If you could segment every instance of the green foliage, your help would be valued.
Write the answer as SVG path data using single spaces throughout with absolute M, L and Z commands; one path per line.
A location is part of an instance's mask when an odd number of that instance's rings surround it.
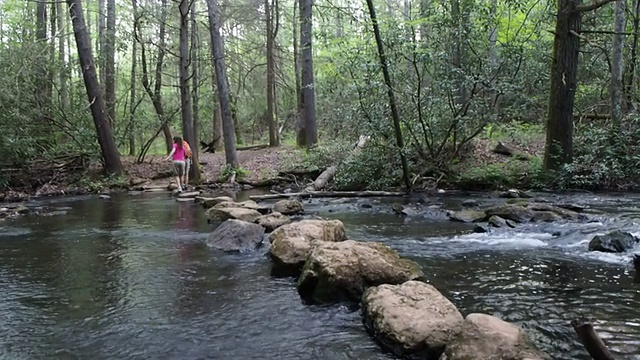
M 452 180 L 454 187 L 475 190 L 503 189 L 512 188 L 522 188 L 533 189 L 546 187 L 551 180 L 548 173 L 543 168 L 542 159 L 535 157 L 528 160 L 524 160 L 510 159 L 501 163 L 492 163 L 485 166 L 473 167 L 456 167 L 457 177 Z
M 111 175 L 102 177 L 94 178 L 87 176 L 82 177 L 76 184 L 78 186 L 92 193 L 99 193 L 105 190 L 110 189 L 127 189 L 129 185 L 127 179 L 121 176 L 115 176 Z
M 247 177 L 250 173 L 249 171 L 243 168 L 239 167 L 234 169 L 233 167 L 228 164 L 224 164 L 226 165 L 223 165 L 220 172 L 219 181 L 221 182 L 225 182 L 229 180 L 235 171 L 236 180 L 241 180 Z
M 334 177 L 334 181 L 335 187 L 341 190 L 354 190 L 358 189 L 375 190 L 384 190 L 398 186 L 402 176 L 399 155 L 395 149 L 378 146 L 366 146 L 357 155 L 349 157 L 338 169 Z
M 635 115 L 627 118 L 620 130 L 593 124 L 585 124 L 576 128 L 576 135 L 574 139 L 574 162 L 566 166 L 559 174 L 559 180 L 557 185 L 563 188 L 575 188 L 595 190 L 609 189 L 614 190 L 622 190 L 637 189 L 640 184 L 640 145 L 637 141 L 640 137 L 640 116 Z

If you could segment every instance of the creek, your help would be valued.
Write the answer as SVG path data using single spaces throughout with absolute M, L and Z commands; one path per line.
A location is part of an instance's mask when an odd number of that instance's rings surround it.
M 380 349 L 364 330 L 360 313 L 342 305 L 320 306 L 303 304 L 296 291 L 294 279 L 271 277 L 271 261 L 265 256 L 266 246 L 254 253 L 226 254 L 208 249 L 204 243 L 212 229 L 199 205 L 178 201 L 164 193 L 115 194 L 109 199 L 82 197 L 40 200 L 29 205 L 41 204 L 67 213 L 50 216 L 25 216 L 0 222 L 0 333 L 0 359 L 382 359 L 394 359 Z M 465 314 L 483 312 L 516 323 L 526 329 L 538 346 L 556 359 L 589 359 L 569 324 L 572 319 L 585 315 L 597 319 L 596 329 L 620 358 L 640 360 L 640 279 L 630 264 L 631 254 L 587 253 L 587 243 L 595 234 L 618 228 L 640 236 L 640 194 L 582 194 L 566 195 L 540 194 L 553 200 L 585 205 L 594 221 L 587 223 L 553 223 L 522 225 L 512 230 L 497 229 L 487 234 L 472 233 L 472 225 L 448 221 L 442 209 L 460 210 L 463 200 L 475 199 L 482 204 L 505 200 L 482 194 L 446 194 L 429 197 L 417 216 L 399 217 L 391 211 L 394 201 L 413 202 L 417 199 L 368 198 L 358 199 L 316 199 L 304 202 L 307 213 L 344 221 L 349 239 L 384 242 L 422 266 L 427 278 Z M 247 198 L 249 193 L 236 194 L 238 202 Z

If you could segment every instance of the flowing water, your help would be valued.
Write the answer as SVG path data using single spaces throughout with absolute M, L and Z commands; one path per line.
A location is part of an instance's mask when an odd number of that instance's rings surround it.
M 383 353 L 365 332 L 359 312 L 341 305 L 309 306 L 300 302 L 293 279 L 270 277 L 271 264 L 263 249 L 251 254 L 224 254 L 210 250 L 203 244 L 211 230 L 199 205 L 178 202 L 167 194 L 119 195 L 107 200 L 90 197 L 48 201 L 47 206 L 67 210 L 67 215 L 26 217 L 0 222 L 0 359 L 393 359 L 391 355 Z M 570 320 L 586 315 L 597 319 L 596 329 L 622 359 L 640 359 L 640 285 L 629 262 L 630 254 L 595 254 L 586 252 L 587 242 L 593 235 L 614 227 L 639 233 L 640 195 L 609 196 L 580 194 L 558 200 L 589 204 L 598 221 L 585 224 L 524 225 L 515 230 L 478 234 L 470 234 L 470 226 L 447 221 L 439 209 L 456 209 L 467 196 L 444 196 L 430 199 L 422 216 L 398 217 L 390 211 L 393 199 L 315 200 L 305 205 L 308 212 L 344 221 L 350 238 L 366 241 L 382 241 L 422 265 L 428 280 L 456 304 L 463 314 L 481 312 L 495 315 L 526 328 L 539 347 L 551 354 L 554 359 L 589 359 L 569 325 Z M 476 193 L 480 202 L 494 201 Z

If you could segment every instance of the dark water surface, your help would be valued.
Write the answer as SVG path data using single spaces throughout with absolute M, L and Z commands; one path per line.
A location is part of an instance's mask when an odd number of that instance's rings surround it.
M 270 277 L 270 262 L 264 255 L 265 249 L 253 254 L 229 255 L 209 250 L 203 243 L 211 229 L 199 205 L 177 202 L 167 194 L 142 194 L 134 196 L 120 195 L 108 200 L 92 198 L 60 200 L 48 206 L 69 208 L 67 215 L 44 217 L 32 216 L 0 222 L 0 359 L 391 359 L 365 333 L 359 313 L 342 306 L 308 306 L 301 303 L 292 279 Z M 458 306 L 462 313 L 485 312 L 526 327 L 539 346 L 557 359 L 589 359 L 569 325 L 569 321 L 584 314 L 598 319 L 597 329 L 621 358 L 640 359 L 640 285 L 628 263 L 629 255 L 588 254 L 585 246 L 593 234 L 615 227 L 638 233 L 639 197 L 582 195 L 569 198 L 573 202 L 589 204 L 600 213 L 598 223 L 575 225 L 535 225 L 508 232 L 468 234 L 469 226 L 446 221 L 436 209 L 424 216 L 401 218 L 390 213 L 390 199 L 344 200 L 316 200 L 306 205 L 309 212 L 344 221 L 350 238 L 367 241 L 383 241 L 422 265 L 429 280 Z M 455 208 L 464 199 L 452 197 L 432 200 L 444 208 Z

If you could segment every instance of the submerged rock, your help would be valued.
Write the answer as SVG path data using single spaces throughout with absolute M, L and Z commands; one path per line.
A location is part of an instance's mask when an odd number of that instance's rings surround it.
M 603 235 L 595 235 L 589 243 L 589 251 L 596 251 L 617 253 L 629 251 L 638 243 L 639 239 L 627 232 L 616 230 Z
M 521 205 L 511 204 L 507 204 L 490 208 L 485 212 L 489 217 L 493 216 L 497 216 L 504 219 L 508 219 L 516 222 L 517 223 L 522 223 L 531 221 L 534 217 L 533 210 L 527 208 Z
M 401 258 L 396 251 L 384 244 L 375 242 L 359 242 L 350 240 L 339 242 L 329 242 L 319 241 L 313 243 L 298 283 L 298 292 L 302 298 L 316 302 L 359 301 L 366 288 L 383 284 L 400 284 L 410 280 L 418 280 L 423 278 L 423 273 L 419 266 L 413 261 Z
M 234 202 L 234 200 L 230 197 L 226 196 L 222 196 L 220 197 L 216 197 L 212 198 L 208 197 L 196 197 L 196 202 L 201 204 L 206 208 L 210 208 L 220 203 L 225 202 Z
M 462 207 L 466 208 L 477 207 L 479 206 L 479 202 L 476 200 L 470 199 L 468 199 L 462 202 Z
M 384 347 L 400 356 L 411 355 L 415 357 L 430 359 L 437 359 L 443 352 L 447 343 L 461 330 L 464 319 L 460 312 L 450 301 L 431 285 L 418 281 L 408 281 L 399 285 L 381 285 L 367 289 L 362 298 L 363 314 L 367 328 Z
M 267 214 L 270 210 L 268 207 L 257 204 L 254 200 L 247 200 L 242 202 L 224 201 L 219 203 L 214 206 L 214 208 L 242 208 L 254 210 L 259 212 L 262 214 Z
M 450 220 L 468 223 L 476 222 L 484 220 L 488 215 L 483 211 L 476 210 L 470 209 L 465 209 L 458 211 L 452 211 L 447 214 Z
M 442 360 L 491 360 L 498 359 L 521 360 L 546 360 L 550 357 L 536 349 L 531 342 L 524 330 L 515 325 L 489 315 L 474 313 L 468 315 L 464 321 L 461 332 L 447 344 Z
M 278 212 L 285 215 L 294 215 L 303 213 L 304 209 L 303 205 L 299 200 L 295 199 L 285 199 L 277 202 L 274 204 L 272 212 Z
M 241 252 L 253 250 L 262 244 L 264 236 L 264 228 L 259 225 L 239 220 L 231 219 L 225 221 L 211 233 L 206 243 L 210 247 L 227 252 Z
M 486 233 L 490 232 L 490 230 L 488 226 L 484 224 L 475 224 L 473 231 L 475 233 Z
M 256 223 L 264 227 L 267 232 L 272 232 L 279 227 L 287 224 L 291 223 L 291 219 L 289 217 L 282 214 L 278 212 L 272 212 L 272 213 L 265 215 L 260 216 L 256 221 Z
M 247 222 L 254 223 L 261 215 L 258 211 L 250 209 L 242 208 L 219 208 L 213 207 L 206 211 L 207 218 L 211 221 L 215 222 L 228 220 L 229 219 L 235 219 L 242 220 Z

